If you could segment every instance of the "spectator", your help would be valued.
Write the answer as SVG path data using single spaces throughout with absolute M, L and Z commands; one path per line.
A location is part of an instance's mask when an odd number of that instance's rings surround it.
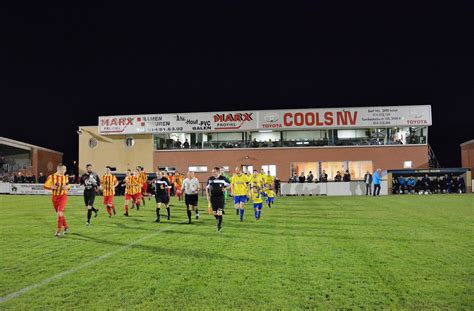
M 14 176 L 14 183 L 25 183 L 25 178 L 20 171 L 19 173 L 18 171 L 17 175 Z
M 175 145 L 177 149 L 181 149 L 181 146 L 182 144 L 178 138 L 175 143 Z
M 366 195 L 372 195 L 372 186 L 371 188 L 372 180 L 372 175 L 368 170 L 364 176 L 364 181 L 366 188 Z
M 459 176 L 458 181 L 458 189 L 459 193 L 465 193 L 466 191 L 466 187 L 465 182 L 463 176 Z
M 349 170 L 346 170 L 345 174 L 343 176 L 343 181 L 347 182 L 351 181 L 351 173 L 350 175 Z
M 342 178 L 342 176 L 340 172 L 341 171 L 337 171 L 337 173 L 335 177 L 334 176 L 334 181 L 337 182 L 341 182 Z
M 414 177 L 412 176 L 411 176 L 407 179 L 406 183 L 406 187 L 409 194 L 410 194 L 414 193 L 416 184 L 416 181 Z
M 431 185 L 431 181 L 427 174 L 425 174 L 425 175 L 421 180 L 421 188 L 424 193 L 427 194 L 429 193 Z
M 277 177 L 275 177 L 275 182 L 274 180 L 275 188 L 275 195 L 277 196 L 281 196 L 281 182 L 279 178 Z
M 380 190 L 381 186 L 380 186 L 382 178 L 381 173 L 381 169 L 379 168 L 374 172 L 373 177 L 373 183 L 374 187 L 373 192 L 373 196 L 381 195 L 380 194 Z
M 398 189 L 400 194 L 403 194 L 406 189 L 407 189 L 406 186 L 406 180 L 403 176 L 399 176 L 398 181 L 399 189 Z
M 31 183 L 36 183 L 36 177 L 37 176 L 33 175 L 31 177 Z
M 306 178 L 304 174 L 304 172 L 302 172 L 298 179 L 299 183 L 303 183 L 305 182 Z
M 184 149 L 189 149 L 190 145 L 187 138 L 186 140 L 185 138 L 185 141 L 183 145 Z
M 399 189 L 398 178 L 394 177 L 392 179 L 392 194 L 397 194 L 399 190 L 397 189 Z
M 313 171 L 309 171 L 309 173 L 306 179 L 307 182 L 309 183 L 313 182 L 314 178 L 314 176 L 312 172 Z
M 326 172 L 324 171 L 326 170 L 323 170 L 319 178 L 319 181 L 322 182 L 327 182 L 328 180 L 328 176 Z
M 251 143 L 251 148 L 257 148 L 259 147 L 259 143 L 257 141 L 255 137 Z
M 75 184 L 76 182 L 75 174 L 71 174 L 73 175 L 69 175 L 69 183 L 71 184 Z
M 38 183 L 44 184 L 46 180 L 46 176 L 44 176 L 43 172 L 40 172 L 39 174 Z
M 442 191 L 442 183 L 438 175 L 433 182 L 432 185 L 432 192 L 435 193 L 441 193 Z
M 452 192 L 457 194 L 459 185 L 458 181 L 458 177 L 456 176 L 454 176 L 452 180 Z

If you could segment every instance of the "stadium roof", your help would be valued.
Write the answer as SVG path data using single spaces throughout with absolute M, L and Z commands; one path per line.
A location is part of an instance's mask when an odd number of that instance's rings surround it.
M 11 139 L 4 137 L 0 137 L 0 145 L 5 145 L 21 149 L 28 150 L 37 149 L 55 153 L 63 155 L 63 153 L 58 151 L 46 148 L 39 146 L 26 143 Z
M 466 145 L 473 144 L 474 143 L 474 139 L 472 139 L 470 140 L 460 144 L 460 146 L 465 146 Z

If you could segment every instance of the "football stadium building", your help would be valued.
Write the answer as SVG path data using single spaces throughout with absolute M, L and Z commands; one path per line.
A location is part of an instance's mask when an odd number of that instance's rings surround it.
M 127 169 L 140 165 L 148 172 L 156 171 L 158 167 L 183 173 L 193 169 L 201 179 L 210 174 L 212 167 L 219 166 L 231 170 L 238 165 L 247 171 L 263 169 L 285 181 L 292 177 L 311 172 L 316 180 L 323 170 L 328 174 L 328 179 L 332 181 L 337 171 L 350 171 L 353 181 L 362 179 L 366 171 L 396 169 L 418 169 L 429 168 L 431 163 L 428 133 L 429 126 L 432 125 L 431 105 L 410 106 L 269 110 L 251 111 L 247 110 L 212 112 L 137 115 L 107 116 L 99 117 L 97 125 L 80 127 L 78 131 L 79 136 L 79 164 L 81 170 L 90 162 L 99 170 L 107 165 L 115 167 L 117 172 L 122 173 Z

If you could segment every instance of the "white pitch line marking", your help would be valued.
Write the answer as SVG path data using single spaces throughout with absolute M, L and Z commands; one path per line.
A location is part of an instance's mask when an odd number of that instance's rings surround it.
M 76 272 L 89 266 L 101 261 L 118 253 L 126 250 L 141 242 L 159 234 L 160 233 L 168 230 L 177 225 L 175 224 L 168 227 L 161 229 L 154 233 L 141 238 L 127 245 L 121 247 L 115 250 L 95 258 L 90 261 L 80 265 L 79 266 L 55 275 L 51 277 L 39 282 L 26 287 L 2 297 L 0 297 L 0 304 L 16 298 L 32 290 L 46 285 L 52 282 L 63 278 L 68 275 Z

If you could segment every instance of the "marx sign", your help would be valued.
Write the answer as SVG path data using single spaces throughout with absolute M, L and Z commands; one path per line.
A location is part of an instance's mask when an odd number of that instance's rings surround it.
M 244 123 L 247 122 L 253 121 L 253 116 L 252 118 L 253 113 L 229 113 L 225 114 L 215 114 L 213 117 L 213 121 L 215 125 L 215 130 L 220 130 L 224 129 L 229 130 L 233 129 L 237 130 L 241 128 Z
M 120 116 L 109 116 L 99 117 L 99 132 L 104 135 L 113 134 L 175 133 L 230 131 L 286 130 L 309 129 L 319 128 L 323 129 L 346 128 L 402 127 L 411 126 L 431 126 L 431 106 L 424 106 L 361 107 L 353 108 L 296 109 L 286 110 L 246 111 L 163 114 Z

